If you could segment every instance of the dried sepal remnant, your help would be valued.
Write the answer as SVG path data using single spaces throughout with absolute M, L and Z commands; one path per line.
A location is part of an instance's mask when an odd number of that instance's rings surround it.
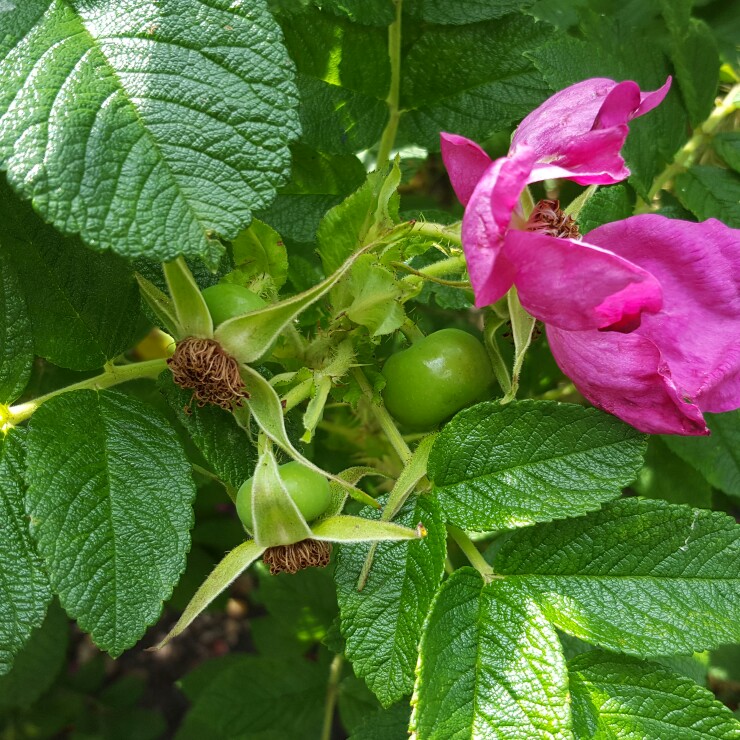
M 570 215 L 565 215 L 561 209 L 558 200 L 540 200 L 533 210 L 526 224 L 526 231 L 542 233 L 555 237 L 580 239 L 579 227 Z
M 179 342 L 173 355 L 167 361 L 173 375 L 174 382 L 182 388 L 193 391 L 193 396 L 200 408 L 209 402 L 227 410 L 240 405 L 244 399 L 249 397 L 241 377 L 237 360 L 230 355 L 213 339 L 193 337 L 188 337 Z
M 310 539 L 306 539 L 290 545 L 273 546 L 267 549 L 263 556 L 263 562 L 269 566 L 271 575 L 276 575 L 283 572 L 294 574 L 299 571 L 311 567 L 325 567 L 329 564 L 332 547 L 331 543 Z

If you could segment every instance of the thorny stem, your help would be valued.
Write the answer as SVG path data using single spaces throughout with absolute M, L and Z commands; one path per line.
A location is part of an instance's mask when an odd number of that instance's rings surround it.
M 358 367 L 353 367 L 352 373 L 366 398 L 380 426 L 396 452 L 404 466 L 408 464 L 412 456 L 411 450 L 406 443 L 385 407 L 376 403 L 373 398 L 373 391 L 362 369 Z
M 0 407 L 0 426 L 4 428 L 14 426 L 29 418 L 43 403 L 61 394 L 82 389 L 100 390 L 129 381 L 144 378 L 155 378 L 168 367 L 166 359 L 158 359 L 119 366 L 106 364 L 104 372 L 98 375 L 59 389 L 27 402 L 5 408 L 5 414 Z
M 343 663 L 343 655 L 337 654 L 331 663 L 324 710 L 324 717 L 322 730 L 320 740 L 331 740 L 334 715 L 335 708 L 338 696 L 339 684 L 341 678 Z
M 388 35 L 388 50 L 390 62 L 391 79 L 389 93 L 386 101 L 388 106 L 389 118 L 380 141 L 376 169 L 380 170 L 388 164 L 395 140 L 401 113 L 399 106 L 401 70 L 401 33 L 402 11 L 402 0 L 394 0 L 396 13 L 394 22 L 389 26 Z
M 494 572 L 492 567 L 487 563 L 480 552 L 464 531 L 453 525 L 447 524 L 447 532 L 457 544 L 465 555 L 470 563 L 483 577 L 488 582 L 497 577 Z
M 738 109 L 740 98 L 740 85 L 735 85 L 714 109 L 710 115 L 702 124 L 698 126 L 691 138 L 676 154 L 673 162 L 666 167 L 655 179 L 647 197 L 647 203 L 638 203 L 638 210 L 648 210 L 652 202 L 659 192 L 678 174 L 686 169 L 693 161 L 700 150 L 708 143 L 716 128 L 723 119 Z

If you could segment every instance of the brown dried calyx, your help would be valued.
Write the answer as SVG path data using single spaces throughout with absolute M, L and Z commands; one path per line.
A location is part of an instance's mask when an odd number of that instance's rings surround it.
M 263 562 L 269 566 L 271 575 L 275 575 L 285 572 L 292 574 L 309 567 L 325 567 L 329 564 L 332 547 L 331 543 L 311 539 L 307 539 L 290 545 L 275 546 L 268 548 L 263 555 Z
M 563 238 L 580 238 L 579 227 L 570 215 L 565 215 L 560 208 L 558 200 L 540 200 L 534 208 L 526 224 L 526 230 Z
M 173 375 L 174 382 L 182 388 L 193 391 L 193 396 L 200 408 L 209 402 L 230 411 L 234 405 L 239 406 L 245 398 L 249 397 L 240 374 L 238 361 L 230 355 L 214 339 L 191 337 L 187 337 L 178 343 L 175 352 L 167 361 Z

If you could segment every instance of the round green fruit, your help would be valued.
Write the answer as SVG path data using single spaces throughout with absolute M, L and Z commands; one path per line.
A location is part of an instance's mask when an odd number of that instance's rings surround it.
M 219 283 L 203 290 L 202 293 L 215 326 L 216 326 L 231 318 L 265 307 L 266 303 L 262 298 L 244 286 L 232 283 Z
M 458 411 L 473 403 L 484 399 L 489 395 L 494 379 L 494 375 L 487 352 L 479 340 L 467 332 L 452 328 L 435 332 L 416 342 L 409 348 L 393 355 L 387 360 L 382 370 L 386 383 L 382 394 L 387 409 L 396 420 L 413 429 L 430 429 Z
M 297 462 L 293 461 L 279 466 L 279 475 L 289 495 L 307 522 L 311 522 L 327 510 L 331 502 L 330 488 L 327 479 L 318 473 Z M 236 500 L 237 513 L 244 526 L 251 531 L 253 527 L 252 512 L 252 492 L 253 478 L 249 478 L 239 489 Z

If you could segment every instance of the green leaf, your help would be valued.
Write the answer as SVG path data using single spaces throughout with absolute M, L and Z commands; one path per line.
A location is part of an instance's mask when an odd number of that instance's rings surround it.
M 570 404 L 542 401 L 519 401 L 502 406 L 497 403 L 482 403 L 461 412 L 443 428 L 430 454 L 428 473 L 434 483 L 445 519 L 464 529 L 480 531 L 527 526 L 533 523 L 576 515 L 595 509 L 602 503 L 618 496 L 622 488 L 634 479 L 641 466 L 645 447 L 645 437 L 613 417 L 596 410 Z
M 644 30 L 636 30 L 632 25 L 594 16 L 591 22 L 582 26 L 584 38 L 562 35 L 532 51 L 525 52 L 534 62 L 552 88 L 558 90 L 591 77 L 605 77 L 619 81 L 628 79 L 637 81 L 643 90 L 654 90 L 663 85 L 671 71 L 667 60 L 655 42 L 652 34 Z M 655 178 L 672 159 L 675 153 L 686 140 L 687 116 L 676 90 L 672 89 L 666 98 L 658 107 L 642 118 L 629 122 L 630 132 L 622 152 L 632 172 L 629 183 L 645 198 Z M 637 7 L 650 5 L 640 2 Z
M 729 495 L 740 497 L 740 410 L 720 414 L 706 414 L 705 418 L 712 435 L 705 437 L 695 437 L 665 436 L 661 438 L 673 452 L 700 472 L 709 483 Z
M 164 647 L 169 641 L 183 632 L 201 612 L 262 554 L 265 548 L 257 545 L 255 541 L 250 539 L 240 544 L 226 555 L 217 565 L 192 598 L 180 618 L 163 640 L 157 645 L 157 649 Z
M 142 298 L 152 313 L 155 321 L 163 329 L 173 337 L 183 336 L 183 331 L 178 320 L 173 301 L 151 281 L 136 271 L 135 276 L 138 283 Z
M 342 725 L 346 732 L 351 735 L 363 725 L 368 719 L 376 714 L 382 708 L 374 695 L 368 688 L 364 680 L 353 675 L 347 675 L 339 685 L 337 708 Z M 405 733 L 408 722 L 409 707 L 405 707 L 406 711 L 405 725 L 397 736 L 405 739 Z
M 368 175 L 361 161 L 353 154 L 342 154 L 334 155 L 312 149 L 301 143 L 291 146 L 293 156 L 291 178 L 288 184 L 279 190 L 281 194 L 322 194 L 349 195 L 362 185 Z
M 447 0 L 407 0 L 402 8 L 413 17 L 421 18 L 427 22 L 446 25 L 461 25 L 496 19 L 521 10 L 532 4 L 535 0 L 498 0 L 494 2 L 487 0 L 456 0 L 453 4 Z
M 740 639 L 740 526 L 723 514 L 650 500 L 627 499 L 606 505 L 601 511 L 564 522 L 556 522 L 512 533 L 498 552 L 494 562 L 494 572 L 509 575 L 537 601 L 551 621 L 562 631 L 609 649 L 645 657 L 697 651 Z
M 589 651 L 569 662 L 570 682 L 573 700 L 574 731 L 578 738 L 617 738 L 625 740 L 644 740 L 648 738 L 674 738 L 683 740 L 716 738 L 723 740 L 736 740 L 740 735 L 740 723 L 733 716 L 731 711 L 715 699 L 711 692 L 696 685 L 693 681 L 660 665 L 600 651 Z
M 725 162 L 730 167 L 736 172 L 740 173 L 740 132 L 723 132 L 713 136 L 712 143 L 715 151 Z
M 235 282 L 243 283 L 258 276 L 269 275 L 272 279 L 275 288 L 280 289 L 284 284 L 287 278 L 288 262 L 287 252 L 279 234 L 270 226 L 255 219 L 249 228 L 239 233 L 232 242 L 232 246 L 235 269 L 227 278 L 238 276 Z
M 13 664 L 14 657 L 29 639 L 33 629 L 41 625 L 51 596 L 48 579 L 30 534 L 27 516 L 24 507 L 25 486 L 23 480 L 23 469 L 25 453 L 25 430 L 13 429 L 6 434 L 0 433 L 0 675 L 7 673 Z
M 17 655 L 10 673 L 0 678 L 0 710 L 16 707 L 27 707 L 41 697 L 53 683 L 65 662 L 68 641 L 69 627 L 67 616 L 54 600 L 50 604 L 42 625 L 34 630 L 25 646 Z
M 412 725 L 418 735 L 426 740 L 466 740 L 470 738 L 570 738 L 570 704 L 565 660 L 555 631 L 533 600 L 521 589 L 504 581 L 485 582 L 479 574 L 468 567 L 455 572 L 443 585 L 434 602 L 421 642 Z
M 32 328 L 24 297 L 14 266 L 0 244 L 0 403 L 10 403 L 20 396 L 28 383 L 34 358 L 34 348 Z
M 398 206 L 399 198 L 396 188 L 400 180 L 400 170 L 395 164 L 389 173 L 376 171 L 369 174 L 364 184 L 341 203 L 330 210 L 322 220 L 316 234 L 318 249 L 325 272 L 329 274 L 336 270 L 353 254 L 364 245 L 369 243 L 380 231 L 390 228 L 398 219 Z
M 716 218 L 735 228 L 740 227 L 740 175 L 732 171 L 709 166 L 697 165 L 675 177 L 675 192 L 682 204 L 701 220 Z
M 320 733 L 328 672 L 325 662 L 294 658 L 290 662 L 254 656 L 239 656 L 240 660 L 227 663 L 198 696 L 192 708 L 185 718 L 177 735 L 178 740 L 201 740 L 206 737 L 210 740 L 276 740 L 280 738 L 318 738 Z
M 84 241 L 96 250 L 112 249 L 120 254 L 170 260 L 179 255 L 218 256 L 211 231 L 230 239 L 251 220 L 252 211 L 267 206 L 290 168 L 288 144 L 298 136 L 293 68 L 280 41 L 278 28 L 262 0 L 253 0 L 248 7 L 222 1 L 206 4 L 192 0 L 147 1 L 130 5 L 30 0 L 4 16 L 4 36 L 0 44 L 0 113 L 3 123 L 0 139 L 0 159 L 13 187 L 61 231 L 80 233 Z
M 433 151 L 440 151 L 439 131 L 450 131 L 479 140 L 505 128 L 522 118 L 547 97 L 550 88 L 525 53 L 534 51 L 543 41 L 546 28 L 525 15 L 513 14 L 493 21 L 453 27 L 426 26 L 402 59 L 401 106 L 405 111 L 399 127 L 399 140 L 417 143 Z M 489 9 L 500 3 L 487 3 Z
M 327 10 L 340 17 L 346 18 L 360 24 L 386 26 L 392 23 L 395 16 L 393 0 L 323 0 L 316 2 L 323 10 Z
M 673 453 L 658 436 L 650 436 L 644 466 L 632 487 L 640 494 L 647 497 L 661 499 L 676 504 L 684 504 L 701 508 L 711 508 L 711 488 L 707 482 L 693 467 Z
M 617 185 L 599 189 L 584 205 L 577 219 L 580 231 L 584 235 L 598 226 L 627 218 L 633 215 L 634 199 L 627 187 L 623 185 Z
M 130 265 L 113 255 L 96 255 L 82 245 L 78 239 L 62 237 L 57 231 L 42 222 L 29 205 L 18 200 L 0 177 L 0 222 L 4 224 L 0 247 L 3 262 L 16 274 L 32 326 L 35 353 L 57 365 L 78 370 L 86 370 L 98 368 L 128 348 L 135 337 L 140 316 L 139 292 Z M 12 280 L 3 270 L 3 281 Z
M 423 623 L 443 572 L 446 553 L 446 533 L 437 504 L 433 499 L 421 496 L 407 502 L 396 519 L 398 523 L 413 527 L 421 521 L 427 530 L 427 536 L 420 542 L 380 543 L 375 549 L 372 569 L 362 591 L 358 591 L 358 583 L 370 545 L 345 545 L 340 548 L 335 575 L 341 618 L 341 631 L 346 640 L 345 656 L 353 663 L 355 674 L 363 678 L 384 706 L 388 707 L 412 691 L 418 646 Z M 378 520 L 379 511 L 367 515 Z
M 30 421 L 26 475 L 29 485 L 27 504 L 31 517 L 31 529 L 48 570 L 52 585 L 67 613 L 89 632 L 98 646 L 115 657 L 135 643 L 160 614 L 163 600 L 168 599 L 185 565 L 193 519 L 191 506 L 195 491 L 188 462 L 173 429 L 153 408 L 119 392 L 82 390 L 58 395 L 39 407 Z
M 407 703 L 401 702 L 388 709 L 382 709 L 371 715 L 366 719 L 357 731 L 352 733 L 349 740 L 405 740 L 408 736 L 408 729 L 410 718 L 410 709 Z
M 236 421 L 232 414 L 214 405 L 200 407 L 196 404 L 191 404 L 192 394 L 178 387 L 172 380 L 170 374 L 162 375 L 159 381 L 159 388 L 182 424 L 197 447 L 218 477 L 237 488 L 253 474 L 256 458 L 256 449 L 245 431 Z M 189 405 L 190 413 L 185 413 L 185 407 Z

